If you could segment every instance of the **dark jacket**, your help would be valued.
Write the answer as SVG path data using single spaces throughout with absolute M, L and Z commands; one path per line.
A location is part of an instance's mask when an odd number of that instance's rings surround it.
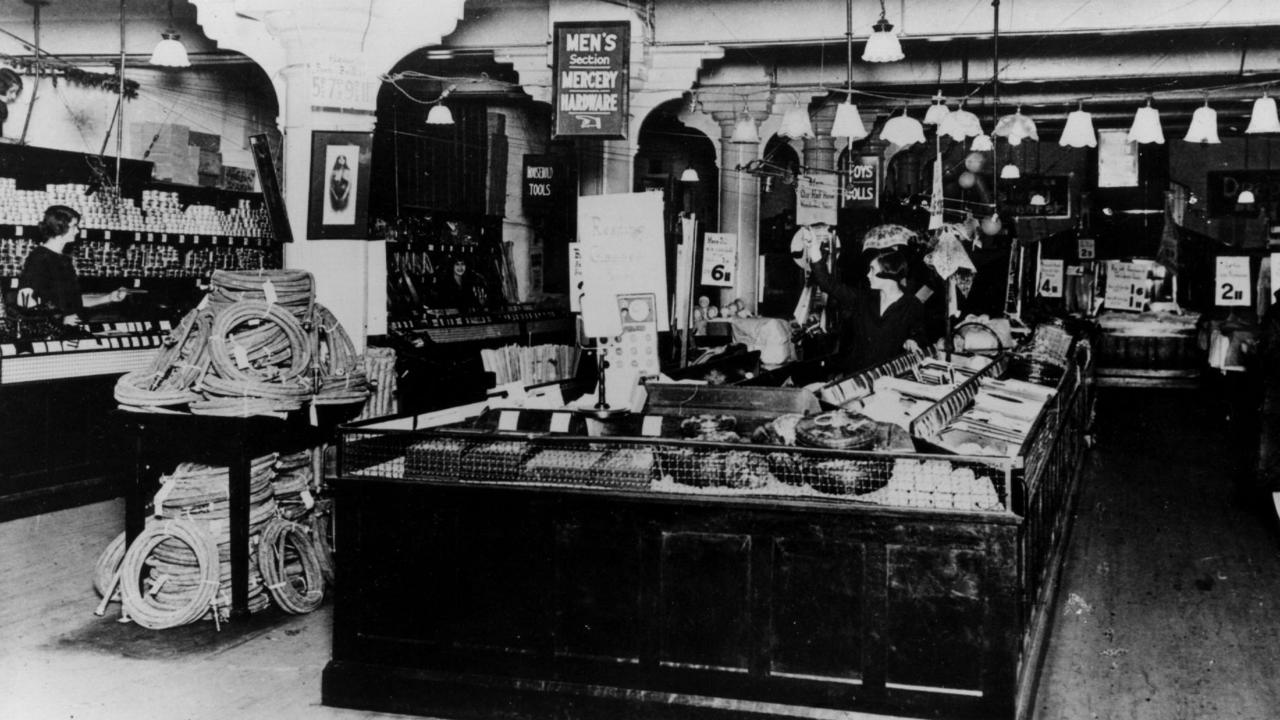
M 53 251 L 42 245 L 34 247 L 26 259 L 19 281 L 19 288 L 31 288 L 34 292 L 36 300 L 53 307 L 63 314 L 75 314 L 83 311 L 83 300 L 73 260 L 67 256 Z
M 835 282 L 823 263 L 812 263 L 811 270 L 817 285 L 839 304 L 842 325 L 839 351 L 842 358 L 842 369 L 846 372 L 857 372 L 886 362 L 904 353 L 903 345 L 909 339 L 915 340 L 922 348 L 926 345 L 924 305 L 913 295 L 905 293 L 888 307 L 883 315 L 879 314 L 879 295 L 868 288 L 857 288 Z

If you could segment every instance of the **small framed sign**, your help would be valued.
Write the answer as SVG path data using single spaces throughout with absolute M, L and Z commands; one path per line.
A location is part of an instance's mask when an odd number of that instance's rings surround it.
M 368 204 L 370 189 L 370 165 L 373 133 L 359 132 L 315 131 L 312 135 L 312 150 L 307 231 L 308 237 L 314 239 L 364 239 L 368 237 Z

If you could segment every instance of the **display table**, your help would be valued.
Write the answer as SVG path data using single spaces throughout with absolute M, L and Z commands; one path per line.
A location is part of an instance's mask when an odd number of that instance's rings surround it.
M 332 660 L 324 671 L 322 700 L 327 705 L 445 717 L 540 717 L 785 718 L 843 711 L 954 718 L 1021 718 L 1029 713 L 1069 522 L 1089 400 L 1088 367 L 1071 367 L 1016 458 L 862 452 L 679 440 L 668 434 L 681 418 L 654 414 L 629 421 L 627 435 L 583 437 L 576 421 L 492 413 L 470 427 L 409 430 L 406 422 L 354 424 L 341 429 L 339 478 L 334 482 L 336 523 L 342 532 Z M 935 471 L 989 485 L 990 501 L 933 490 L 894 495 L 834 491 L 815 476 L 837 468 L 889 488 L 901 473 Z M 701 477 L 768 465 L 772 482 L 751 487 L 709 486 Z M 716 398 L 753 389 L 715 388 Z
M 1098 317 L 1098 345 L 1097 378 L 1100 386 L 1121 387 L 1169 387 L 1174 388 L 1195 387 L 1205 360 L 1205 354 L 1197 344 L 1196 316 L 1190 315 L 1177 315 L 1170 313 L 1131 313 L 1114 311 L 1104 313 Z
M 193 462 L 229 467 L 229 523 L 232 601 L 232 618 L 248 614 L 250 469 L 253 459 L 274 452 L 292 452 L 320 445 L 326 436 L 322 428 L 309 424 L 305 414 L 295 413 L 284 419 L 268 417 L 233 418 L 161 413 L 143 413 L 113 410 L 110 421 L 127 440 L 133 463 L 132 481 L 126 494 L 126 548 L 143 530 L 161 474 L 171 470 L 180 462 Z

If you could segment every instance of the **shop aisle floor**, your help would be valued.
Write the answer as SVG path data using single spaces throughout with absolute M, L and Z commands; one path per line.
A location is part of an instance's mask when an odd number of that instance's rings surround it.
M 1206 719 L 1261 720 L 1275 718 L 1280 708 L 1280 557 L 1267 497 L 1248 492 L 1249 453 L 1257 449 L 1256 436 L 1226 419 L 1226 409 L 1197 391 L 1105 390 L 1097 403 L 1097 445 L 1089 454 L 1034 714 L 1035 720 L 1157 720 Z

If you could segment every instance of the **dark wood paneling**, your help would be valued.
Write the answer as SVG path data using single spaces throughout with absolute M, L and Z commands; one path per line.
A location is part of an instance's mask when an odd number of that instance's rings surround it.
M 688 666 L 747 671 L 750 655 L 750 632 L 753 624 L 750 604 L 751 572 L 750 561 L 751 537 L 746 535 L 690 532 L 670 532 L 662 536 L 661 605 L 661 640 L 660 661 Z
M 774 580 L 770 621 L 770 642 L 771 672 L 849 680 L 861 678 L 863 662 L 863 553 L 861 544 L 780 538 L 774 542 Z
M 890 546 L 888 556 L 887 683 L 980 691 L 983 666 L 982 654 L 974 651 L 985 645 L 984 620 L 984 559 L 978 552 L 951 548 Z

